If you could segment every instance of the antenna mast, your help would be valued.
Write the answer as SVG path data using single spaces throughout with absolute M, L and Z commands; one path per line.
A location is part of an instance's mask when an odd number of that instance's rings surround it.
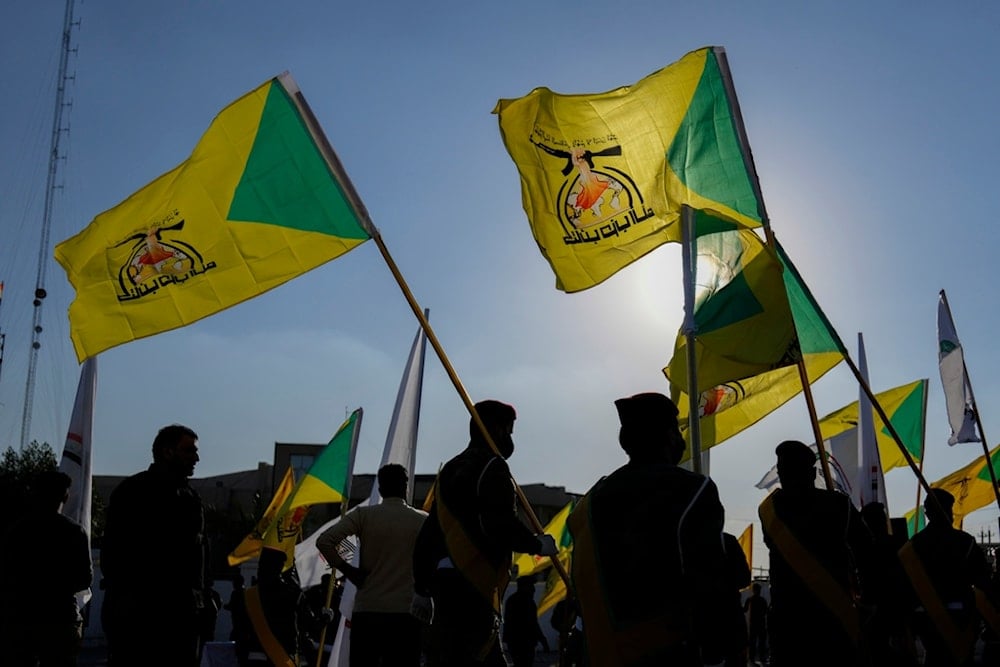
M 26 384 L 21 429 L 20 448 L 22 452 L 27 445 L 30 430 L 38 355 L 42 330 L 42 305 L 47 293 L 44 286 L 50 251 L 49 246 L 53 202 L 55 191 L 63 186 L 55 184 L 59 163 L 65 157 L 60 154 L 60 140 L 63 133 L 69 131 L 69 127 L 63 127 L 63 111 L 73 104 L 64 102 L 67 83 L 76 78 L 67 74 L 69 55 L 77 50 L 71 47 L 72 28 L 79 26 L 79 22 L 73 23 L 74 0 L 66 0 L 62 37 L 62 50 L 60 56 L 50 150 L 38 260 L 37 276 L 33 304 L 32 338 Z

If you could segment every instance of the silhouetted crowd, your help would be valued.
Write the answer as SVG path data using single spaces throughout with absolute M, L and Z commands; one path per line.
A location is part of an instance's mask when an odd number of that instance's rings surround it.
M 1000 664 L 997 573 L 974 538 L 954 526 L 952 495 L 932 488 L 923 501 L 928 524 L 912 537 L 875 502 L 858 509 L 845 493 L 817 487 L 817 454 L 801 441 L 783 441 L 775 449 L 780 486 L 760 503 L 759 516 L 770 558 L 769 580 L 755 582 L 738 539 L 723 531 L 724 511 L 715 482 L 680 465 L 686 448 L 672 400 L 649 392 L 615 401 L 620 423 L 619 442 L 629 461 L 598 481 L 576 504 L 567 523 L 573 542 L 568 575 L 573 595 L 556 605 L 551 616 L 561 666 L 627 667 L 770 664 L 774 666 L 943 667 Z M 203 503 L 187 482 L 198 460 L 197 435 L 184 425 L 166 426 L 154 438 L 150 468 L 124 480 L 111 494 L 101 552 L 104 595 L 102 616 L 111 667 L 194 667 L 214 634 L 219 613 L 229 612 L 238 663 L 290 666 L 327 662 L 320 650 L 344 651 L 353 667 L 468 667 L 472 665 L 530 667 L 537 648 L 551 649 L 537 618 L 536 576 L 522 576 L 506 601 L 514 552 L 554 558 L 558 552 L 554 538 L 524 523 L 507 461 L 513 453 L 514 407 L 492 399 L 475 404 L 468 446 L 443 466 L 435 482 L 427 514 L 406 504 L 408 473 L 403 466 L 388 462 L 377 473 L 381 502 L 357 507 L 318 537 L 317 548 L 339 575 L 303 592 L 295 570 L 282 550 L 264 547 L 249 588 L 238 575 L 225 605 L 207 577 Z M 41 473 L 32 484 L 33 506 L 5 535 L 0 552 L 0 659 L 5 666 L 76 665 L 82 624 L 76 596 L 93 584 L 89 547 L 84 529 L 59 513 L 71 483 L 68 475 Z M 340 596 L 352 599 L 349 634 L 340 619 Z M 361 545 L 350 555 L 341 548 L 349 538 Z

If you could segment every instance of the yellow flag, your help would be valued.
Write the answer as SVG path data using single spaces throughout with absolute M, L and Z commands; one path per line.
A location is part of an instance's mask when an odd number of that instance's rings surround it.
M 693 322 L 696 333 L 694 348 L 699 392 L 707 391 L 720 384 L 749 377 L 795 363 L 799 355 L 795 326 L 783 277 L 783 267 L 777 255 L 751 230 L 733 228 L 731 223 L 715 216 L 700 214 L 696 217 L 697 235 L 692 242 L 697 258 L 693 279 L 695 293 Z M 673 357 L 665 371 L 671 384 L 688 392 L 688 338 L 678 334 Z
M 876 394 L 875 398 L 882 407 L 913 459 L 919 462 L 923 457 L 927 391 L 928 380 L 922 379 Z M 874 413 L 874 418 L 879 456 L 884 471 L 909 465 L 879 415 Z M 820 419 L 820 430 L 825 441 L 858 426 L 858 400 Z
M 990 472 L 984 456 L 979 455 L 969 464 L 931 484 L 932 488 L 941 488 L 954 495 L 955 503 L 953 507 L 954 527 L 961 529 L 965 516 L 996 502 Z M 1000 470 L 1000 444 L 990 451 L 990 457 L 995 470 Z M 906 516 L 912 532 L 916 510 L 911 510 Z
M 543 532 L 553 537 L 559 552 L 571 548 L 571 537 L 565 525 L 575 503 L 571 501 L 565 507 L 561 509 L 545 527 Z M 515 554 L 513 563 L 517 577 L 529 576 L 552 565 L 550 557 L 531 554 Z
M 547 575 L 545 585 L 545 589 L 537 607 L 537 614 L 539 617 L 566 597 L 567 591 L 565 583 L 562 577 L 556 569 L 552 568 Z M 556 556 L 567 572 L 571 571 L 572 547 L 561 551 Z
M 688 53 L 680 60 L 631 85 L 596 94 L 561 94 L 539 87 L 519 99 L 500 99 L 495 108 L 503 141 L 520 174 L 523 205 L 536 241 L 556 274 L 557 288 L 571 293 L 592 287 L 665 242 L 680 241 L 680 206 L 716 211 L 747 227 L 760 226 L 763 217 L 748 151 L 743 146 L 737 106 L 722 48 L 710 47 Z
M 302 525 L 311 506 L 307 505 L 288 509 L 278 514 L 263 536 L 263 547 L 284 551 L 286 557 L 283 569 L 289 569 L 294 563 L 294 551 L 302 529 Z
M 752 571 L 753 563 L 753 525 L 751 522 L 741 534 L 738 539 L 739 544 L 743 551 L 748 565 Z
M 703 450 L 714 446 L 754 424 L 802 391 L 798 365 L 782 367 L 745 378 L 724 382 L 700 393 L 698 409 Z M 809 383 L 814 382 L 844 359 L 845 353 L 843 345 L 780 244 L 775 243 L 774 247 L 783 266 L 782 276 L 795 326 L 798 347 L 804 363 Z M 672 397 L 680 412 L 679 418 L 682 431 L 688 439 L 689 402 L 687 393 L 677 384 L 671 383 Z M 739 338 L 729 341 L 734 346 L 739 346 Z M 690 447 L 686 450 L 685 458 L 690 456 Z
M 56 246 L 55 255 L 77 293 L 69 311 L 72 338 L 79 361 L 116 345 L 186 325 L 258 295 L 351 250 L 375 233 L 363 207 L 290 76 L 284 75 L 271 80 L 229 105 L 215 118 L 186 161 L 142 188 L 117 206 L 98 215 L 82 232 Z
M 295 482 L 293 469 L 289 467 L 276 490 L 272 499 L 251 533 L 247 535 L 239 545 L 229 554 L 227 559 L 230 566 L 234 566 L 259 556 L 263 543 L 263 537 L 274 520 L 279 510 L 292 491 Z
M 321 452 L 315 458 L 308 471 L 295 485 L 281 505 L 274 520 L 263 536 L 263 546 L 283 551 L 286 555 L 284 569 L 289 569 L 294 563 L 294 550 L 301 532 L 303 523 L 311 506 L 315 504 L 332 503 L 348 503 L 350 498 L 350 485 L 353 477 L 354 455 L 356 451 L 363 411 L 358 407 L 344 422 Z

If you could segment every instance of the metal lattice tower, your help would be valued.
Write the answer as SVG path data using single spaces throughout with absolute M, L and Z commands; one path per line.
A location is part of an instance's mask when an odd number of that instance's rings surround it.
M 45 196 L 33 305 L 32 338 L 27 375 L 21 429 L 20 447 L 22 451 L 27 446 L 31 423 L 38 354 L 42 329 L 42 305 L 47 294 L 45 287 L 46 270 L 50 257 L 50 232 L 53 203 L 55 191 L 62 187 L 55 182 L 59 164 L 63 157 L 60 152 L 60 138 L 70 129 L 63 126 L 64 111 L 73 104 L 65 101 L 66 85 L 76 77 L 68 74 L 69 55 L 77 50 L 71 47 L 72 30 L 80 24 L 73 21 L 74 0 L 67 0 L 65 8 L 60 57 Z

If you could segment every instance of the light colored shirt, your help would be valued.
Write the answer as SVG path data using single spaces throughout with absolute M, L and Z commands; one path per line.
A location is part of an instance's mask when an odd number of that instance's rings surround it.
M 360 544 L 360 569 L 367 574 L 364 584 L 357 592 L 354 605 L 354 612 L 408 613 L 413 595 L 413 573 L 412 562 L 414 543 L 427 514 L 410 506 L 401 498 L 388 497 L 376 506 L 358 506 L 321 535 L 315 545 L 333 567 L 344 562 L 337 550 L 337 545 L 351 535 L 357 536 Z

